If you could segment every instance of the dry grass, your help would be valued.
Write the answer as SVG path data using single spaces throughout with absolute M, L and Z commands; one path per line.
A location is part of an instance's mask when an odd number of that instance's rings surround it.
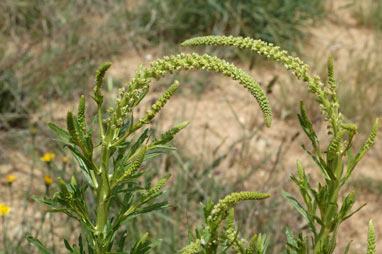
M 303 229 L 304 225 L 297 213 L 288 206 L 279 195 L 279 188 L 289 188 L 289 174 L 295 171 L 295 159 L 302 160 L 307 169 L 313 167 L 299 145 L 307 141 L 300 134 L 296 116 L 298 100 L 302 98 L 306 101 L 312 118 L 316 120 L 315 128 L 323 133 L 327 130 L 321 125 L 319 111 L 311 100 L 302 84 L 292 79 L 281 68 L 256 66 L 250 73 L 265 86 L 277 75 L 277 80 L 269 96 L 275 112 L 276 118 L 271 129 L 260 128 L 255 136 L 250 136 L 261 123 L 260 111 L 253 105 L 253 99 L 243 89 L 239 89 L 220 77 L 208 76 L 208 85 L 196 95 L 195 88 L 198 84 L 189 81 L 182 84 L 185 88 L 167 105 L 155 126 L 159 129 L 165 129 L 173 123 L 183 120 L 191 120 L 191 125 L 176 140 L 180 155 L 185 154 L 194 159 L 174 156 L 169 170 L 175 171 L 193 163 L 191 174 L 203 170 L 219 158 L 226 156 L 211 172 L 210 177 L 219 179 L 219 185 L 230 185 L 226 179 L 236 179 L 249 173 L 253 167 L 269 155 L 269 160 L 264 163 L 245 181 L 238 186 L 242 189 L 269 192 L 273 194 L 272 200 L 267 203 L 266 212 L 257 206 L 255 210 L 248 207 L 242 207 L 243 214 L 248 211 L 264 231 L 272 232 L 271 236 L 276 243 L 275 254 L 282 248 L 284 226 L 288 223 Z M 333 54 L 338 78 L 341 82 L 341 100 L 346 117 L 360 126 L 362 132 L 367 133 L 363 126 L 370 126 L 369 122 L 376 117 L 382 117 L 382 75 L 378 70 L 382 54 L 374 31 L 358 25 L 352 14 L 352 7 L 338 8 L 347 5 L 348 1 L 339 1 L 332 8 L 333 14 L 319 27 L 311 29 L 312 37 L 309 45 L 304 48 L 304 60 L 313 66 L 316 73 L 325 76 L 326 72 L 325 67 L 327 57 Z M 44 191 L 41 178 L 45 165 L 38 161 L 39 156 L 47 150 L 56 148 L 44 126 L 47 121 L 63 121 L 65 112 L 73 107 L 71 101 L 63 101 L 59 99 L 42 106 L 40 112 L 33 115 L 31 119 L 42 119 L 39 129 L 36 148 L 31 149 L 29 131 L 19 131 L 10 135 L 3 132 L 0 137 L 2 154 L 0 158 L 0 178 L 9 173 L 17 173 L 18 179 L 13 187 L 15 191 L 12 212 L 8 219 L 12 221 L 9 226 L 17 231 L 17 227 L 23 219 L 22 207 L 27 205 L 28 220 L 41 219 L 41 208 L 31 201 L 24 202 L 25 184 L 28 180 L 32 160 L 35 166 L 33 185 L 38 187 L 34 189 L 34 194 L 41 195 Z M 382 248 L 382 219 L 379 207 L 382 152 L 382 134 L 377 136 L 377 144 L 359 168 L 354 177 L 354 186 L 359 192 L 357 204 L 368 202 L 368 206 L 345 223 L 339 236 L 340 242 L 339 247 L 342 252 L 349 240 L 356 239 L 351 250 L 359 253 L 365 250 L 367 223 L 370 217 L 374 221 L 378 239 L 377 247 Z M 110 76 L 115 80 L 125 80 L 133 74 L 139 62 L 148 62 L 148 58 L 160 56 L 160 50 L 150 49 L 139 53 L 132 51 L 115 58 Z M 58 226 L 53 241 L 62 247 L 61 236 L 71 237 L 63 223 Z M 169 167 L 164 159 L 157 164 L 161 171 Z M 188 210 L 195 212 L 198 201 L 196 195 L 194 200 L 185 200 L 196 205 Z M 0 188 L 1 197 L 7 197 L 8 188 Z M 184 227 L 177 231 L 179 224 L 171 224 L 175 232 L 186 231 Z M 243 218 L 244 229 L 250 230 L 250 223 Z M 54 216 L 55 222 L 65 222 L 60 216 Z M 193 218 L 193 222 L 198 222 L 198 215 L 188 215 Z M 316 177 L 318 172 L 312 171 L 312 178 Z M 276 212 L 284 214 L 274 219 Z M 223 193 L 212 193 L 222 198 Z M 49 226 L 40 232 L 49 232 Z M 230 191 L 228 187 L 218 191 Z M 152 96 L 149 100 L 156 97 L 155 90 Z M 370 184 L 370 179 L 379 179 Z M 32 232 L 36 233 L 36 227 Z

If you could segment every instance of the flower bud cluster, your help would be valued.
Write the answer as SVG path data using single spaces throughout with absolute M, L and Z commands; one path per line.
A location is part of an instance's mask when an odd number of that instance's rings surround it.
M 248 242 L 244 239 L 243 238 L 239 240 L 237 239 L 238 235 L 238 231 L 233 228 L 229 228 L 225 231 L 225 235 L 229 242 L 235 250 L 236 251 L 239 253 L 241 248 L 239 247 L 246 245 L 247 243 Z
M 199 253 L 201 246 L 201 241 L 202 240 L 198 239 L 196 240 L 185 247 L 180 251 L 183 254 L 192 254 Z

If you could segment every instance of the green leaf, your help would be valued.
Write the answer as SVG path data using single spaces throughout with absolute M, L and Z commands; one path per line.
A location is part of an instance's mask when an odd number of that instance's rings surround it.
M 66 131 L 61 128 L 55 124 L 53 123 L 48 123 L 48 125 L 51 129 L 53 131 L 61 138 L 64 140 L 62 141 L 68 142 L 70 138 L 70 134 Z
M 362 205 L 354 211 L 343 218 L 343 220 L 345 220 L 349 218 L 359 211 L 368 204 L 366 203 L 365 203 Z
M 123 136 L 130 128 L 131 119 L 127 119 L 129 120 L 126 120 L 124 124 L 120 130 L 118 136 L 119 138 Z
M 127 230 L 123 231 L 120 237 L 120 239 L 118 243 L 118 251 L 121 252 L 122 252 L 125 244 L 125 242 L 127 238 Z
M 315 230 L 313 223 L 314 223 L 311 219 L 307 212 L 298 201 L 287 192 L 281 189 L 280 191 L 282 195 L 286 198 L 288 202 L 294 206 L 297 210 L 305 219 L 310 227 L 312 231 L 316 231 Z
M 37 239 L 31 236 L 27 236 L 27 239 L 30 244 L 36 247 L 40 250 L 40 253 L 45 254 L 53 254 L 53 252 L 49 250 Z
M 91 187 L 96 188 L 95 183 L 93 183 L 93 181 L 90 175 L 90 171 L 89 166 L 83 159 L 84 159 L 82 155 L 82 158 L 79 153 L 74 152 L 74 150 L 70 149 L 73 151 L 73 154 L 79 165 L 86 179 L 90 186 L 93 186 Z
M 64 239 L 64 244 L 67 250 L 71 251 L 72 253 L 73 251 L 73 250 L 70 245 L 66 239 Z
M 127 216 L 126 218 L 121 221 L 121 225 L 134 218 L 138 216 L 139 215 L 151 212 L 165 208 L 169 207 L 169 206 L 168 202 L 164 201 L 166 202 L 162 202 L 151 205 L 145 207 L 135 211 Z
M 163 151 L 156 151 L 154 152 L 150 152 L 145 155 L 144 160 L 145 161 L 161 155 L 166 153 Z
M 340 210 L 339 215 L 340 217 L 344 217 L 349 213 L 351 209 L 354 204 L 355 200 L 355 192 L 353 191 L 349 193 L 343 201 L 342 206 Z
M 163 150 L 167 150 L 172 151 L 177 150 L 176 147 L 172 146 L 164 145 L 157 144 L 159 145 L 154 145 L 149 147 L 149 150 L 159 149 Z
M 333 173 L 329 170 L 326 170 L 324 164 L 323 166 L 319 159 L 306 149 L 304 145 L 302 145 L 302 147 L 304 150 L 312 159 L 319 168 L 320 169 L 323 176 L 326 180 L 335 179 L 335 177 Z
M 306 112 L 305 106 L 303 102 L 304 101 L 300 101 L 300 110 L 301 114 L 298 114 L 298 118 L 301 126 L 308 137 L 310 139 L 313 146 L 316 150 L 318 147 L 318 140 L 315 132 L 313 128 L 312 123 L 309 119 Z
M 344 254 L 348 254 L 349 252 L 352 241 L 351 241 L 347 244 Z
M 297 242 L 295 237 L 292 231 L 289 226 L 287 226 L 285 231 L 287 239 L 287 246 L 291 248 L 292 249 L 288 249 L 288 253 L 291 254 L 299 254 L 294 250 L 298 248 Z
M 86 254 L 85 253 L 83 246 L 82 237 L 80 233 L 78 240 L 80 249 L 80 253 L 82 254 Z
M 142 236 L 142 237 L 133 247 L 130 253 L 133 254 L 143 254 L 150 253 L 148 252 L 157 246 L 160 245 L 161 241 L 160 240 L 153 242 L 149 242 L 151 241 L 147 240 L 148 236 L 148 233 Z
M 143 143 L 147 138 L 148 137 L 149 129 L 147 128 L 141 135 L 138 139 L 131 147 L 131 149 L 130 149 L 127 157 L 130 158 L 137 150 Z

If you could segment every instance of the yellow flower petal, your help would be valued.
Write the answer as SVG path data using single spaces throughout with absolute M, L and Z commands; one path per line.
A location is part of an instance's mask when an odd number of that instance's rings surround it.
M 8 214 L 10 212 L 11 208 L 7 206 L 3 203 L 1 203 L 0 206 L 0 216 L 4 216 Z
M 55 158 L 55 154 L 53 153 L 46 153 L 43 155 L 44 156 L 40 158 L 41 161 L 49 163 L 50 162 Z
M 48 176 L 44 176 L 44 179 L 43 177 L 45 184 L 49 185 L 53 183 L 53 179 L 52 178 Z
M 9 175 L 6 177 L 6 181 L 9 183 L 11 183 L 15 181 L 17 177 L 14 175 Z

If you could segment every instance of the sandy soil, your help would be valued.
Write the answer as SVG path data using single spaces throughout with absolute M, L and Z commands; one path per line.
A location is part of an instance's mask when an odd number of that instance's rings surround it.
M 289 74 L 280 67 L 271 68 L 260 66 L 248 72 L 263 84 L 268 84 L 277 73 L 278 81 L 269 97 L 274 110 L 275 117 L 271 128 L 259 127 L 263 122 L 261 113 L 256 103 L 246 90 L 224 77 L 208 75 L 206 80 L 210 84 L 199 96 L 194 92 L 195 82 L 191 81 L 182 84 L 183 88 L 168 104 L 159 117 L 160 121 L 155 122 L 158 129 L 164 130 L 183 120 L 191 120 L 191 125 L 176 138 L 177 146 L 190 156 L 210 161 L 226 153 L 229 158 L 222 163 L 218 169 L 229 179 L 245 173 L 254 165 L 270 154 L 271 159 L 245 183 L 245 188 L 258 191 L 267 191 L 279 197 L 279 188 L 285 188 L 292 191 L 288 179 L 290 174 L 295 171 L 295 160 L 301 160 L 316 182 L 320 176 L 318 170 L 304 153 L 300 145 L 305 144 L 309 147 L 306 139 L 298 126 L 295 114 L 299 100 L 303 98 L 307 101 L 310 117 L 319 120 L 319 110 L 305 90 L 302 83 L 291 79 Z M 339 9 L 348 1 L 333 1 L 332 14 L 324 21 L 310 30 L 312 37 L 309 44 L 304 49 L 304 60 L 309 64 L 315 64 L 314 71 L 320 74 L 325 68 L 326 59 L 330 55 L 334 56 L 335 66 L 339 73 L 344 73 L 353 53 L 363 51 L 366 45 L 372 43 L 374 35 L 372 31 L 357 26 L 348 9 Z M 368 205 L 343 225 L 339 237 L 339 254 L 350 240 L 354 240 L 352 247 L 353 253 L 360 253 L 365 250 L 368 220 L 373 219 L 378 237 L 377 247 L 382 248 L 382 213 L 380 213 L 381 201 L 376 193 L 364 188 L 357 187 L 358 197 L 355 208 L 367 201 Z M 158 50 L 152 49 L 140 54 L 130 52 L 113 60 L 113 66 L 108 74 L 109 78 L 126 80 L 133 75 L 139 63 L 146 63 L 160 56 Z M 24 150 L 2 160 L 0 167 L 0 174 L 12 173 L 17 175 L 18 179 L 12 188 L 27 189 L 29 182 L 29 171 L 31 167 L 31 159 L 24 156 L 24 152 L 31 150 L 31 144 L 25 144 Z M 382 135 L 379 134 L 374 148 L 358 167 L 353 179 L 365 177 L 381 181 L 382 177 L 381 163 L 382 159 Z M 34 220 L 41 221 L 43 212 L 32 200 L 25 203 L 23 194 L 14 193 L 10 226 L 18 232 L 17 225 L 22 222 L 23 209 L 19 207 L 26 207 L 26 213 L 33 216 Z M 38 158 L 44 152 L 54 147 L 54 143 L 43 138 L 38 138 L 36 144 L 38 152 L 35 156 L 33 184 L 36 187 L 33 194 L 40 195 L 45 192 L 41 179 L 45 172 L 45 164 L 38 162 Z M 66 111 L 77 107 L 71 102 L 54 101 L 46 104 L 41 115 L 35 116 L 45 122 L 53 120 L 64 126 Z M 153 93 L 143 102 L 142 111 L 149 106 L 153 98 L 158 98 L 162 89 L 154 89 Z M 62 221 L 62 226 L 55 226 L 55 235 L 59 235 L 66 222 L 61 215 L 54 215 L 55 221 Z M 0 138 L 5 145 L 17 146 L 17 142 L 2 134 Z M 314 125 L 322 137 L 325 133 L 325 126 L 318 120 Z M 264 186 L 264 179 L 273 179 L 277 186 Z M 7 191 L 3 187 L 2 198 L 7 197 Z M 107 100 L 112 99 L 115 93 L 109 93 Z M 248 139 L 242 142 L 234 143 L 244 137 Z M 292 216 L 298 217 L 297 212 L 292 211 Z M 26 130 L 21 136 L 29 135 Z M 361 135 L 360 140 L 367 138 Z M 249 138 L 257 130 L 257 134 Z M 284 108 L 286 104 L 291 106 Z M 247 70 L 246 66 L 241 67 Z

